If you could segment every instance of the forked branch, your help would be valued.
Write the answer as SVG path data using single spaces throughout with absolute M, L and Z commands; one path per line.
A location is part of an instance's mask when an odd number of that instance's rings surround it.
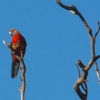
M 95 41 L 96 37 L 99 32 L 100 28 L 100 24 L 98 21 L 98 26 L 99 26 L 97 31 L 93 37 L 92 30 L 88 25 L 86 21 L 82 15 L 74 5 L 70 6 L 67 6 L 61 3 L 60 0 L 56 0 L 57 4 L 61 6 L 63 8 L 67 10 L 73 14 L 78 15 L 76 16 L 80 16 L 79 17 L 83 23 L 89 35 L 91 44 L 91 58 L 89 62 L 86 66 L 80 61 L 82 60 L 78 60 L 77 62 L 77 66 L 79 75 L 79 77 L 74 85 L 74 88 L 76 92 L 81 99 L 82 100 L 87 100 L 87 91 L 88 91 L 86 83 L 87 81 L 88 72 L 89 70 L 96 61 L 97 60 L 100 58 L 100 55 L 96 56 L 95 55 Z M 83 72 L 80 76 L 80 72 L 78 66 L 82 69 Z M 82 89 L 85 91 L 83 92 L 85 93 L 81 92 L 80 86 L 82 86 Z M 97 75 L 99 75 L 98 72 Z M 100 75 L 99 78 L 100 80 Z M 96 71 L 97 73 L 97 70 Z
M 25 89 L 26 85 L 25 78 L 26 67 L 23 59 L 17 55 L 16 55 L 14 51 L 10 46 L 11 45 L 9 45 L 3 40 L 4 45 L 9 49 L 11 53 L 15 55 L 15 56 L 20 62 L 22 66 L 20 68 L 21 76 L 20 80 L 21 78 L 22 84 L 22 86 L 21 84 L 19 89 L 21 93 L 21 100 L 24 100 Z

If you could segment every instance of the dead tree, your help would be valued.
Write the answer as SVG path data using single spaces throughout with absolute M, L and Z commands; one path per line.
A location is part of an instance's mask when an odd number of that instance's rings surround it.
M 14 50 L 9 46 L 11 45 L 9 45 L 3 40 L 4 45 L 9 49 L 11 53 L 15 55 L 15 57 L 19 60 L 21 64 L 20 69 L 21 75 L 20 79 L 22 83 L 20 86 L 19 91 L 20 89 L 21 96 L 21 100 L 24 100 L 25 90 L 26 85 L 25 78 L 26 67 L 23 59 L 21 58 L 23 57 L 19 57 L 19 56 L 15 54 Z
M 95 41 L 100 29 L 100 24 L 98 20 L 98 28 L 96 33 L 94 34 L 96 35 L 93 35 L 92 30 L 87 23 L 82 15 L 74 5 L 68 6 L 65 5 L 60 2 L 60 0 L 56 0 L 57 4 L 61 6 L 63 8 L 67 10 L 73 14 L 78 15 L 76 16 L 80 16 L 79 17 L 83 23 L 87 31 L 90 38 L 91 46 L 91 58 L 88 64 L 86 65 L 83 64 L 81 60 L 79 60 L 77 61 L 77 65 L 79 76 L 79 77 L 74 85 L 74 89 L 77 94 L 81 99 L 82 100 L 87 100 L 88 89 L 87 86 L 86 81 L 87 83 L 87 78 L 89 69 L 91 68 L 94 63 L 96 67 L 95 68 L 96 73 L 98 77 L 99 83 L 100 81 L 100 76 L 96 61 L 100 58 L 100 55 L 95 55 Z M 79 66 L 82 71 L 82 74 L 80 74 L 80 73 Z M 80 86 L 81 86 L 84 92 L 81 91 Z

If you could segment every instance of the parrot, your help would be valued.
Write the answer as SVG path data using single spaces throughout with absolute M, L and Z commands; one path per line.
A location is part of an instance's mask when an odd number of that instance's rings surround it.
M 15 29 L 11 29 L 10 28 L 9 33 L 11 36 L 11 41 L 10 46 L 16 55 L 17 55 L 22 58 L 24 57 L 26 49 L 27 44 L 25 38 L 21 35 L 19 31 Z M 16 76 L 17 76 L 20 64 L 20 61 L 16 58 L 14 54 L 11 54 L 12 59 L 11 72 L 11 78 L 16 78 Z

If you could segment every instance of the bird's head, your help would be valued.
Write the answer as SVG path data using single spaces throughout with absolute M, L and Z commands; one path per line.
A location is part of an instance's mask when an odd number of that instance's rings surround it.
M 15 33 L 20 33 L 15 29 L 11 29 L 10 28 L 9 33 L 12 37 Z

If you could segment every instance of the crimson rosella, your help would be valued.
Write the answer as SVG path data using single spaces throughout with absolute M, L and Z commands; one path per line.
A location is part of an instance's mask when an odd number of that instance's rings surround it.
M 12 38 L 11 39 L 11 48 L 14 50 L 15 54 L 19 56 L 20 58 L 22 56 L 23 59 L 25 52 L 27 44 L 25 38 L 15 29 L 10 29 L 9 31 L 9 35 L 10 34 Z M 15 78 L 17 76 L 19 68 L 20 62 L 15 56 L 14 54 L 11 54 L 12 58 L 12 63 L 11 74 L 11 78 Z

